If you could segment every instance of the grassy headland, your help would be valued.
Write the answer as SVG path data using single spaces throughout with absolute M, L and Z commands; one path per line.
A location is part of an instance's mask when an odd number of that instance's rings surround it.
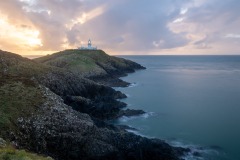
M 126 73 L 134 72 L 137 69 L 144 69 L 144 67 L 134 62 L 125 59 L 107 55 L 104 51 L 100 50 L 66 50 L 64 51 L 58 52 L 51 55 L 46 56 L 35 59 L 35 61 L 45 64 L 57 67 L 66 69 L 78 75 L 80 75 L 95 81 L 102 84 L 106 84 L 110 86 L 125 86 L 129 84 L 118 79 L 120 75 L 121 76 L 126 75 Z

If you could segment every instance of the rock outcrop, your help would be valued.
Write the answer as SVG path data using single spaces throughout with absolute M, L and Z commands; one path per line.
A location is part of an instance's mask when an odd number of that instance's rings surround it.
M 125 110 L 121 110 L 118 115 L 118 117 L 127 116 L 125 117 L 137 116 L 147 113 L 142 110 L 137 110 L 127 109 Z
M 6 147 L 6 141 L 4 139 L 0 138 L 0 148 Z

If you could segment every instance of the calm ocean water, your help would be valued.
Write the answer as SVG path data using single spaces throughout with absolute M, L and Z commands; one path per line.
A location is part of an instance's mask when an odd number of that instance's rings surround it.
M 138 109 L 143 109 L 149 113 L 140 117 L 128 118 L 121 118 L 116 123 L 129 125 L 138 129 L 137 133 L 149 137 L 155 137 L 163 139 L 176 146 L 185 146 L 201 153 L 202 157 L 198 158 L 189 156 L 188 159 L 230 160 L 240 160 L 240 56 L 124 56 L 124 58 L 130 59 L 141 64 L 147 68 L 147 70 L 139 71 L 121 79 L 132 83 L 132 86 L 127 88 L 116 88 L 129 96 L 122 101 L 127 103 L 129 108 Z

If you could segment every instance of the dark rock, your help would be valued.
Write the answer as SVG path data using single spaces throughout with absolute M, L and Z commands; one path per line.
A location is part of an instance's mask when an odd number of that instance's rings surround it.
M 121 92 L 119 91 L 117 91 L 112 95 L 114 99 L 122 99 L 127 98 L 127 96 Z
M 149 139 L 142 137 L 120 130 L 114 130 L 103 127 L 97 127 L 88 115 L 74 111 L 70 107 L 65 105 L 59 96 L 56 95 L 49 90 L 43 88 L 43 92 L 47 99 L 43 105 L 38 109 L 41 114 L 35 115 L 29 119 L 24 119 L 23 121 L 19 121 L 20 132 L 16 135 L 16 140 L 19 144 L 21 146 L 35 152 L 39 153 L 46 154 L 56 159 L 69 159 L 73 160 L 82 159 L 107 159 L 111 160 L 130 159 L 166 159 L 177 160 L 179 156 L 183 155 L 186 152 L 180 148 L 176 148 L 172 147 L 163 141 L 156 139 Z
M 111 97 L 100 97 L 96 98 L 93 100 L 88 99 L 78 96 L 67 96 L 65 99 L 65 103 L 71 106 L 76 110 L 85 113 L 87 113 L 93 117 L 98 118 L 104 120 L 109 119 L 113 119 L 117 117 L 118 117 L 119 113 L 123 107 L 126 107 L 126 104 L 122 102 L 116 100 Z
M 2 147 L 6 147 L 6 141 L 4 139 L 0 138 L 0 149 Z
M 126 87 L 130 85 L 131 84 L 122 80 L 117 77 L 101 76 L 90 76 L 92 77 L 87 77 L 90 79 L 100 84 L 112 87 Z
M 125 125 L 116 125 L 116 127 L 122 130 L 127 130 L 138 131 L 138 129 Z
M 137 131 L 138 131 L 138 130 L 132 127 L 125 125 L 117 125 L 110 123 L 108 123 L 104 121 L 98 120 L 100 119 L 92 118 L 93 121 L 95 125 L 99 128 L 106 128 L 110 130 L 117 131 L 117 132 L 130 130 Z
M 115 99 L 119 99 L 126 98 L 126 95 L 107 86 L 99 85 L 92 81 L 88 80 L 84 78 L 78 77 L 66 71 L 62 73 L 54 72 L 50 73 L 39 79 L 39 83 L 40 83 L 49 88 L 55 93 L 59 95 L 64 99 L 65 103 L 71 106 L 78 111 L 89 114 L 94 117 L 102 119 L 111 119 L 115 117 L 121 109 L 121 108 L 126 107 L 126 104 Z
M 202 155 L 198 152 L 193 152 L 193 156 L 198 157 L 202 157 Z
M 125 110 L 121 110 L 118 115 L 118 117 L 127 116 L 125 117 L 137 116 L 147 113 L 142 110 L 127 109 Z
M 97 118 L 92 117 L 92 119 L 95 125 L 99 128 L 106 128 L 110 130 L 117 131 L 123 131 L 125 130 L 113 124 L 109 123 L 108 123 L 105 121 L 100 120 Z

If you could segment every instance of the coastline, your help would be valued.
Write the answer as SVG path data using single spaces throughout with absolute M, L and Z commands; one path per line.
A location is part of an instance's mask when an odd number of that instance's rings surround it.
M 0 104 L 12 111 L 14 109 L 17 101 L 23 112 L 14 111 L 17 113 L 16 120 L 0 127 L 9 128 L 6 132 L 1 133 L 1 137 L 15 144 L 16 147 L 29 150 L 33 152 L 50 156 L 56 159 L 142 159 L 178 159 L 189 151 L 187 148 L 173 147 L 161 140 L 157 139 L 150 139 L 133 134 L 126 131 L 126 126 L 120 127 L 105 123 L 105 120 L 117 118 L 126 115 L 130 116 L 144 113 L 140 110 L 122 110 L 127 105 L 116 99 L 127 98 L 124 94 L 115 90 L 108 86 L 100 84 L 81 76 L 78 70 L 74 70 L 78 66 L 67 69 L 64 61 L 56 61 L 56 58 L 67 55 L 72 54 L 73 59 L 84 54 L 84 60 L 87 59 L 95 69 L 100 75 L 107 74 L 115 78 L 131 73 L 140 66 L 134 62 L 127 60 L 108 56 L 102 52 L 96 54 L 83 52 L 80 53 L 70 50 L 71 53 L 62 52 L 45 58 L 43 63 L 38 62 L 27 59 L 8 52 L 1 52 L 1 84 L 0 86 L 2 102 L 8 98 L 13 92 L 7 92 L 8 88 L 19 90 L 23 92 L 14 92 L 15 95 L 11 101 L 6 101 L 6 104 Z M 29 110 L 29 108 L 35 106 L 26 116 L 25 109 Z M 67 63 L 72 60 L 67 59 Z M 30 95 L 30 91 L 35 93 Z M 121 115 L 119 111 L 124 111 Z M 84 63 L 81 67 L 87 65 Z M 16 128 L 12 129 L 15 124 Z M 53 146 L 60 146 L 57 148 Z

